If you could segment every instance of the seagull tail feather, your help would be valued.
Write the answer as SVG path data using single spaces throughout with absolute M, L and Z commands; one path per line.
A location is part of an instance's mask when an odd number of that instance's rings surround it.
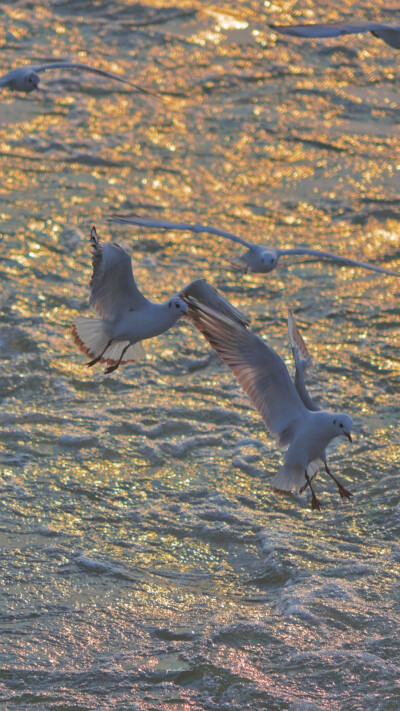
M 300 493 L 304 492 L 308 487 L 308 483 L 306 482 L 304 470 L 301 466 L 291 466 L 284 464 L 279 470 L 272 480 L 271 487 L 278 493 L 290 493 L 288 492 Z M 307 467 L 307 473 L 311 481 L 315 477 L 320 468 L 321 464 L 320 460 L 313 460 Z
M 106 329 L 103 319 L 87 318 L 78 318 L 72 326 L 72 333 L 75 343 L 86 356 L 90 358 L 97 358 L 104 350 L 111 339 Z M 118 362 L 123 350 L 128 343 L 127 341 L 117 341 L 112 343 L 105 351 L 103 356 L 100 361 L 109 365 L 113 365 Z M 141 343 L 134 343 L 127 349 L 121 362 L 123 364 L 130 362 L 135 362 L 144 356 L 145 352 Z

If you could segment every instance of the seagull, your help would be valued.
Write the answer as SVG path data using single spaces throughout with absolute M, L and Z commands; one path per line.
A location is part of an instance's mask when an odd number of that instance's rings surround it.
M 284 463 L 272 480 L 271 487 L 279 493 L 300 492 L 309 486 L 312 496 L 311 509 L 321 509 L 312 484 L 312 479 L 326 458 L 325 451 L 331 440 L 343 434 L 351 441 L 352 420 L 348 414 L 319 410 L 310 410 L 303 402 L 282 359 L 270 346 L 242 325 L 198 302 L 190 296 L 185 300 L 189 307 L 188 317 L 211 345 L 227 366 L 231 369 L 263 420 L 267 430 L 278 439 L 279 446 L 289 446 L 284 457 Z
M 52 69 L 72 69 L 90 72 L 115 80 L 128 85 L 143 93 L 151 95 L 158 95 L 148 90 L 144 89 L 133 83 L 113 73 L 94 68 L 86 64 L 65 62 L 55 62 L 51 63 L 38 65 L 29 65 L 17 68 L 12 70 L 0 78 L 0 88 L 7 88 L 13 91 L 19 91 L 25 93 L 30 93 L 39 88 L 39 73 L 45 71 Z
M 139 291 L 133 276 L 131 259 L 128 253 L 117 244 L 108 243 L 102 244 L 93 225 L 90 236 L 92 255 L 93 272 L 90 284 L 91 292 L 89 303 L 99 318 L 78 318 L 71 329 L 77 346 L 91 359 L 86 365 L 90 368 L 100 361 L 109 364 L 104 373 L 112 373 L 122 364 L 139 360 L 145 353 L 141 342 L 159 335 L 170 329 L 176 321 L 187 313 L 188 307 L 183 299 L 190 295 L 219 312 L 228 316 L 243 327 L 249 325 L 249 320 L 230 304 L 205 280 L 197 280 L 183 288 L 181 294 L 173 297 L 163 304 L 152 303 Z
M 314 38 L 327 38 L 350 34 L 357 34 L 369 32 L 376 37 L 380 38 L 390 46 L 396 49 L 400 49 L 400 25 L 393 25 L 384 23 L 364 21 L 353 21 L 333 23 L 310 24 L 285 26 L 270 24 L 269 27 L 276 32 L 297 37 Z
M 291 311 L 289 309 L 288 318 L 288 325 L 289 337 L 296 368 L 295 371 L 295 387 L 303 403 L 308 410 L 315 412 L 321 410 L 314 402 L 311 398 L 307 390 L 305 383 L 305 373 L 313 365 L 313 359 L 309 352 L 302 336 L 297 326 Z M 337 480 L 328 467 L 326 451 L 321 458 L 325 468 L 326 473 L 334 480 L 337 485 L 341 498 L 349 498 L 353 495 Z
M 231 264 L 245 272 L 250 271 L 257 273 L 268 273 L 275 269 L 278 265 L 280 257 L 294 255 L 312 256 L 320 260 L 330 260 L 335 261 L 345 266 L 361 268 L 392 276 L 400 277 L 400 273 L 386 268 L 355 260 L 328 252 L 305 247 L 296 247 L 288 249 L 282 249 L 270 246 L 255 244 L 236 235 L 213 227 L 204 225 L 173 222 L 135 216 L 128 216 L 114 215 L 109 218 L 110 223 L 129 224 L 153 228 L 188 231 L 196 233 L 204 233 L 227 238 L 246 247 L 247 251 L 239 258 L 226 260 Z

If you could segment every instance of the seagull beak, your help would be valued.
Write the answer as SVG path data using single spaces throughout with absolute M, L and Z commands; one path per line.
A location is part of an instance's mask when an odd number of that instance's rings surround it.
M 352 442 L 352 438 L 350 433 L 345 433 L 345 435 L 348 439 L 351 444 Z

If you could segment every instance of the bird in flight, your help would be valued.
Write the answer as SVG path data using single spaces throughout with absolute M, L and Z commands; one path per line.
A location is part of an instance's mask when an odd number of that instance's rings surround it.
M 389 269 L 372 264 L 355 260 L 329 252 L 305 247 L 297 247 L 286 249 L 252 243 L 236 235 L 211 226 L 173 222 L 135 216 L 126 216 L 114 215 L 109 218 L 110 223 L 129 224 L 145 227 L 171 230 L 188 231 L 196 233 L 205 233 L 226 238 L 245 246 L 247 251 L 239 257 L 226 260 L 231 264 L 245 272 L 250 271 L 257 273 L 269 273 L 277 267 L 281 257 L 297 255 L 311 256 L 318 260 L 330 260 L 345 266 L 361 268 L 392 276 L 400 277 L 400 273 Z
M 72 328 L 73 337 L 79 348 L 91 359 L 87 364 L 90 368 L 100 361 L 108 364 L 105 373 L 112 373 L 122 364 L 139 360 L 145 353 L 141 342 L 159 335 L 170 329 L 189 310 L 185 301 L 189 294 L 200 302 L 229 317 L 245 327 L 250 321 L 226 300 L 204 279 L 196 280 L 184 287 L 179 295 L 175 295 L 163 304 L 150 302 L 138 289 L 133 275 L 131 258 L 128 253 L 117 244 L 100 242 L 95 226 L 90 233 L 93 271 L 90 286 L 91 291 L 89 303 L 99 318 L 78 318 Z
M 278 25 L 270 24 L 269 27 L 275 32 L 292 36 L 312 39 L 317 38 L 328 38 L 351 34 L 359 34 L 369 32 L 376 37 L 381 39 L 393 48 L 400 49 L 400 25 L 393 25 L 385 23 L 364 21 L 347 21 L 335 23 L 325 23 L 290 25 Z
M 17 91 L 25 93 L 30 93 L 35 90 L 39 89 L 40 73 L 52 69 L 71 69 L 93 73 L 110 79 L 115 80 L 130 86 L 142 93 L 157 96 L 157 94 L 141 87 L 118 75 L 103 70 L 97 69 L 85 64 L 65 62 L 53 62 L 48 64 L 36 65 L 29 65 L 17 68 L 0 77 L 0 88 L 7 88 L 13 91 Z
M 343 434 L 351 441 L 352 420 L 349 415 L 316 409 L 310 410 L 299 394 L 282 359 L 270 346 L 242 325 L 198 302 L 189 296 L 186 300 L 188 307 L 188 317 L 234 374 L 262 418 L 267 430 L 277 438 L 280 446 L 288 446 L 283 465 L 272 479 L 271 487 L 279 493 L 300 492 L 309 486 L 312 496 L 311 508 L 320 510 L 321 506 L 313 487 L 312 480 L 326 459 L 326 447 L 335 438 Z M 327 469 L 336 482 L 342 496 L 350 495 Z

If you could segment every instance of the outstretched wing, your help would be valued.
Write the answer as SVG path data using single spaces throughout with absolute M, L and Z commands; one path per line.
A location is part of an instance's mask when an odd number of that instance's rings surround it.
M 328 252 L 309 248 L 292 248 L 290 249 L 277 249 L 279 256 L 296 255 L 300 255 L 313 256 L 319 259 L 328 259 L 347 266 L 353 267 L 357 267 L 384 274 L 393 276 L 400 277 L 400 273 L 392 270 L 348 258 Z
M 143 296 L 136 285 L 133 275 L 131 258 L 123 249 L 116 244 L 107 243 L 103 244 L 98 239 L 95 227 L 93 227 L 90 236 L 93 253 L 92 260 L 93 272 L 90 284 L 91 290 L 90 305 L 100 317 L 112 320 L 124 311 L 131 310 L 139 310 L 148 303 L 147 299 Z
M 269 27 L 279 33 L 298 37 L 313 38 L 327 38 L 350 34 L 354 34 L 377 31 L 380 29 L 393 29 L 393 26 L 384 24 L 377 22 L 370 22 L 369 21 L 353 21 L 337 23 L 322 23 L 293 25 L 285 26 L 270 24 Z
M 141 87 L 120 76 L 113 73 L 98 69 L 85 64 L 65 62 L 55 62 L 46 64 L 27 67 L 23 67 L 37 73 L 53 69 L 73 69 L 85 71 L 97 74 L 120 82 L 130 86 L 142 93 L 157 96 L 157 94 Z
M 250 319 L 244 315 L 224 298 L 221 294 L 204 279 L 200 279 L 192 282 L 182 289 L 179 295 L 187 304 L 187 297 L 192 297 L 201 304 L 210 308 L 214 311 L 230 318 L 244 326 L 250 325 Z
M 285 365 L 276 352 L 259 338 L 241 325 L 201 304 L 192 297 L 187 297 L 186 302 L 189 306 L 188 315 L 198 330 L 202 333 L 224 362 L 233 372 L 244 390 L 261 416 L 269 432 L 279 438 L 279 443 L 283 446 L 290 443 L 299 427 L 303 422 L 307 412 L 296 390 Z
M 288 325 L 289 337 L 296 368 L 295 375 L 295 387 L 302 401 L 306 408 L 312 411 L 316 411 L 320 409 L 313 401 L 309 395 L 305 383 L 305 374 L 307 370 L 312 364 L 312 358 L 298 329 L 291 311 L 288 312 Z
M 205 233 L 230 239 L 231 241 L 242 244 L 249 249 L 255 245 L 234 234 L 209 226 L 197 224 L 182 223 L 156 219 L 139 217 L 134 215 L 130 216 L 124 216 L 115 214 L 109 218 L 109 222 L 124 224 L 130 224 L 140 226 L 164 229 L 172 230 L 189 231 L 195 233 Z

